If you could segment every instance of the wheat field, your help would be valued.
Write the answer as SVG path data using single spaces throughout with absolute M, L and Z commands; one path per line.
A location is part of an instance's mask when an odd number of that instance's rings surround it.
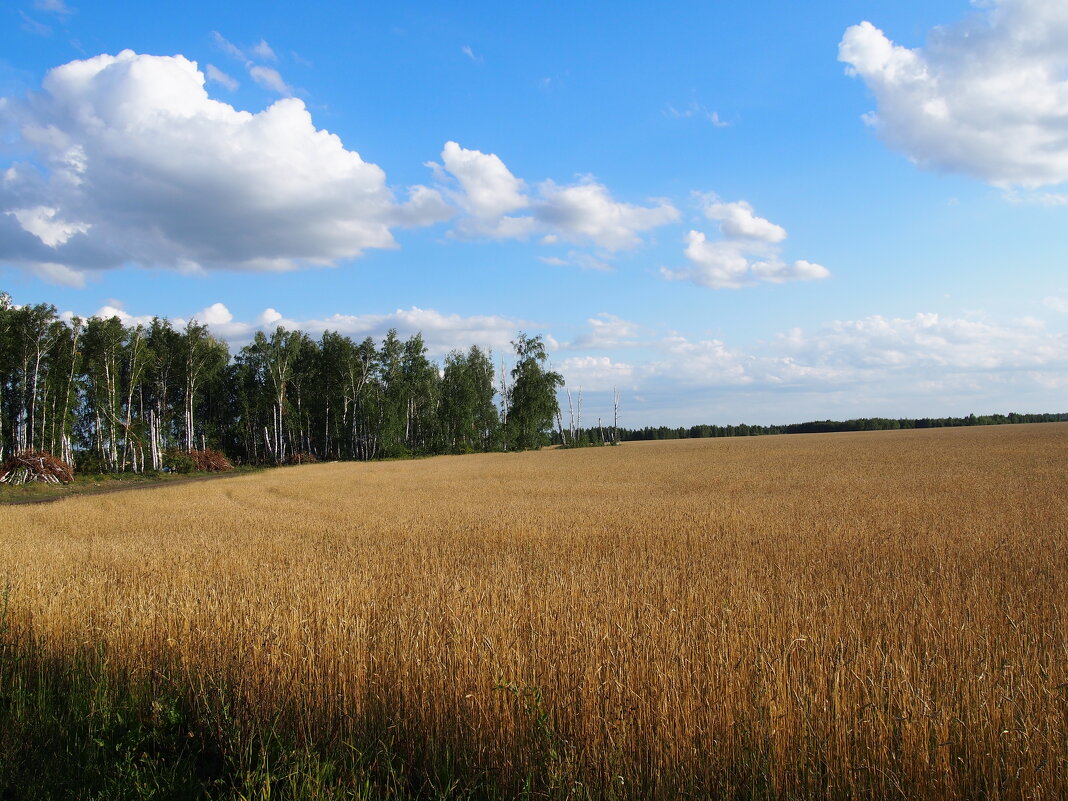
M 618 447 L 292 467 L 230 479 L 0 509 L 0 581 L 7 586 L 9 620 L 59 658 L 92 649 L 112 672 L 180 686 L 194 704 L 225 711 L 244 730 L 278 726 L 302 747 L 333 749 L 377 743 L 426 789 L 443 764 L 505 797 L 521 793 L 559 797 L 1057 799 L 1068 793 L 1068 423 L 995 427 L 638 443 Z

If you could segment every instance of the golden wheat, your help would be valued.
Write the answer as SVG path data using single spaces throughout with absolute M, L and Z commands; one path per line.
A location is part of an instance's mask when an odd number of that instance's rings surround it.
M 280 720 L 308 741 L 342 741 L 377 719 L 413 757 L 437 749 L 459 749 L 505 783 L 536 770 L 554 772 L 592 795 L 720 794 L 774 797 L 1057 798 L 1068 786 L 1068 424 L 626 444 L 617 448 L 451 457 L 406 462 L 312 465 L 194 485 L 71 499 L 45 506 L 4 508 L 0 520 L 0 581 L 10 583 L 10 608 L 57 655 L 99 646 L 116 669 L 169 676 L 207 698 L 223 686 L 242 721 Z

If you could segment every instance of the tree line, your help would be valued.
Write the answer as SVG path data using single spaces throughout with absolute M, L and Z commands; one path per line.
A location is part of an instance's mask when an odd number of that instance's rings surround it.
M 946 427 L 1048 422 L 1068 422 L 1068 413 L 1010 413 L 1006 414 L 970 415 L 963 417 L 886 418 L 860 418 L 841 421 L 827 420 L 768 426 L 743 424 L 733 425 L 698 425 L 687 427 L 671 427 L 663 426 L 635 429 L 619 428 L 618 441 L 663 440 L 697 438 L 774 435 L 781 434 L 822 433 L 935 428 Z M 592 440 L 604 436 L 602 429 L 587 429 L 584 434 Z
M 7 293 L 0 293 L 0 457 L 27 450 L 47 451 L 89 473 L 162 470 L 177 452 L 211 448 L 245 464 L 283 464 L 304 458 L 361 460 L 435 454 L 536 448 L 549 442 L 548 432 L 559 415 L 556 394 L 564 379 L 549 368 L 542 338 L 519 332 L 513 344 L 513 367 L 496 371 L 491 353 L 476 346 L 449 353 L 440 364 L 429 359 L 420 333 L 403 340 L 391 329 L 379 343 L 368 337 L 360 342 L 328 330 L 319 339 L 280 327 L 270 334 L 260 332 L 235 354 L 195 319 L 179 328 L 161 317 L 146 325 L 124 325 L 119 318 L 61 318 L 51 304 L 15 306 Z

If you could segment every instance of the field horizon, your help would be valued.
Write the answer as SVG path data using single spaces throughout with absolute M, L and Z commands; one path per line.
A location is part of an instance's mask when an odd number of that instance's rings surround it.
M 140 689 L 143 705 L 133 718 L 158 723 L 160 698 L 170 698 L 202 759 L 203 783 L 183 797 L 265 797 L 264 786 L 280 797 L 840 798 L 993 799 L 1056 798 L 1068 788 L 1068 615 L 1062 588 L 1068 584 L 1068 423 L 630 443 L 620 447 L 435 457 L 405 461 L 318 464 L 250 474 L 222 481 L 72 498 L 44 506 L 6 506 L 0 525 L 0 583 L 4 588 L 0 693 L 10 697 L 52 669 Z M 0 786 L 26 780 L 33 759 L 0 734 Z

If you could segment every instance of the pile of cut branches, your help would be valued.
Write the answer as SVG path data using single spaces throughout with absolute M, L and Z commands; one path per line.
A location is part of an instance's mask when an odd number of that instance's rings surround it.
M 66 484 L 73 481 L 73 471 L 70 466 L 46 452 L 27 450 L 8 458 L 0 467 L 0 484 L 19 485 L 35 482 L 42 482 L 54 484 Z
M 307 452 L 295 452 L 290 455 L 287 460 L 287 463 L 291 465 L 308 464 L 318 463 L 319 459 L 314 454 Z
M 209 449 L 202 450 L 193 450 L 188 453 L 193 461 L 195 470 L 209 472 L 224 472 L 233 470 L 233 465 L 225 455 L 220 452 Z

